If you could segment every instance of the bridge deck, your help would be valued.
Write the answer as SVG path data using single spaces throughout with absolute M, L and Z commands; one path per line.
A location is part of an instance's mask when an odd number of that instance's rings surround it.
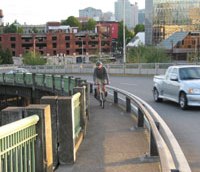
M 86 136 L 78 151 L 77 156 L 77 160 L 75 164 L 71 165 L 60 165 L 56 172 L 134 172 L 159 172 L 159 159 L 150 157 L 145 155 L 146 152 L 148 152 L 148 137 L 146 129 L 136 129 L 136 121 L 130 118 L 130 114 L 124 112 L 124 110 L 110 102 L 106 101 L 105 109 L 101 109 L 98 102 L 91 96 L 90 105 L 90 118 L 89 122 Z

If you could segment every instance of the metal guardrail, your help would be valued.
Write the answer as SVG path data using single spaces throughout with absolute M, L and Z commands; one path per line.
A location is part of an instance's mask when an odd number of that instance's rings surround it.
M 83 82 L 87 83 L 85 81 L 80 79 L 81 78 L 75 78 L 71 76 L 63 75 L 46 74 L 36 73 L 20 73 L 12 74 L 4 73 L 0 73 L 0 83 L 3 85 L 10 85 L 12 86 L 17 85 L 26 87 L 30 87 L 34 89 L 37 88 L 42 90 L 46 90 L 57 93 L 61 95 L 72 95 L 73 93 L 73 88 L 79 85 Z
M 195 65 L 200 63 L 195 63 L 177 62 L 175 63 L 139 63 L 115 64 L 113 63 L 109 64 L 105 64 L 106 67 L 109 74 L 125 74 L 129 75 L 133 74 L 140 75 L 153 75 L 164 74 L 166 70 L 168 67 L 174 65 L 193 64 Z M 21 66 L 23 67 L 34 73 L 58 73 L 56 74 L 71 73 L 71 74 L 75 73 L 79 74 L 80 73 L 89 73 L 89 74 L 93 73 L 94 68 L 96 64 L 87 64 L 81 63 L 83 64 L 73 64 L 53 65 L 33 66 Z
M 126 112 L 132 112 L 133 110 L 137 117 L 138 122 L 137 123 L 137 127 L 142 127 L 146 124 L 149 129 L 150 135 L 150 144 L 149 148 L 150 148 L 149 152 L 150 156 L 159 156 L 160 159 L 161 169 L 162 172 L 191 172 L 191 170 L 187 161 L 175 137 L 167 125 L 155 110 L 148 104 L 144 101 L 138 97 L 128 92 L 111 86 L 107 86 L 108 90 L 112 92 L 113 92 L 113 100 L 115 104 L 118 104 L 120 99 L 126 107 Z M 92 82 L 91 84 L 91 88 L 90 92 L 92 92 Z M 117 95 L 121 95 L 122 97 L 118 98 L 120 97 Z M 126 99 L 121 98 L 123 97 Z
M 36 125 L 40 118 L 36 115 L 32 115 L 34 116 L 28 117 L 23 119 L 0 127 L 0 171 L 3 172 L 11 172 L 13 171 L 18 172 L 25 171 L 22 169 L 27 169 L 27 171 L 31 172 L 35 172 L 35 142 L 37 134 L 36 133 Z
M 86 134 L 87 119 L 89 114 L 88 111 L 88 104 L 87 93 L 88 85 L 86 80 L 82 80 L 79 78 L 73 78 L 72 76 L 62 75 L 43 74 L 23 73 L 10 74 L 0 73 L 0 82 L 2 87 L 9 87 L 7 86 L 16 87 L 22 87 L 22 91 L 26 87 L 30 88 L 34 91 L 35 89 L 48 91 L 60 96 L 57 100 L 60 98 L 65 97 L 66 101 L 63 100 L 59 107 L 53 107 L 60 110 L 60 114 L 56 114 L 58 119 L 59 118 L 63 119 L 59 116 L 68 116 L 66 122 L 62 124 L 66 127 L 60 127 L 59 132 L 65 128 L 64 132 L 66 132 L 61 134 L 65 136 L 61 141 L 65 140 L 63 145 L 60 140 L 59 145 L 62 145 L 62 148 L 64 148 L 65 153 L 69 158 L 64 157 L 62 163 L 70 163 L 75 162 L 76 158 L 76 152 L 77 152 L 85 134 Z M 24 169 L 29 169 L 26 163 L 30 161 L 28 160 L 24 154 L 28 155 L 28 159 L 30 154 L 27 151 L 27 149 L 34 149 L 29 145 L 33 146 L 31 142 L 26 148 L 22 148 L 24 159 L 20 159 L 20 163 L 25 165 Z M 10 161 L 10 159 L 16 159 L 16 154 L 20 154 L 19 153 L 17 148 L 17 153 L 13 155 L 9 154 L 8 161 L 6 158 L 6 163 Z M 10 165 L 3 165 L 2 169 L 6 169 L 1 172 L 10 172 Z M 20 170 L 17 169 L 18 164 L 18 160 L 13 162 L 15 171 L 22 171 L 20 165 Z M 23 139 L 25 135 L 21 132 L 17 134 L 18 139 L 22 137 Z M 54 121 L 54 125 L 58 122 Z M 57 130 L 53 132 L 57 134 Z M 13 138 L 8 138 L 12 141 Z M 11 141 L 9 139 L 6 143 Z M 67 143 L 68 147 L 64 144 Z M 31 164 L 31 169 L 33 168 Z M 63 156 L 63 152 L 62 153 L 62 158 Z M 29 130 L 29 134 L 31 133 Z M 64 105 L 65 107 L 61 106 Z M 33 170 L 27 170 L 32 171 Z

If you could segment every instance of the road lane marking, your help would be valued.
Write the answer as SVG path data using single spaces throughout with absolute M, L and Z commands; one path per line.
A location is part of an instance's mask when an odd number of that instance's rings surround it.
M 132 86 L 136 86 L 137 84 L 124 83 L 119 83 L 122 85 L 127 85 Z

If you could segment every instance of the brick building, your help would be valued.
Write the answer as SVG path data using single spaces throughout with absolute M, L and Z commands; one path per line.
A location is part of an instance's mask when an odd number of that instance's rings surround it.
M 42 55 L 47 56 L 63 55 L 64 56 L 76 56 L 81 54 L 90 56 L 91 55 L 97 54 L 101 52 L 106 54 L 111 52 L 112 44 L 112 29 L 110 25 L 108 25 L 105 33 L 100 32 L 101 29 L 96 29 L 96 32 L 80 32 L 76 29 L 69 29 L 68 32 L 61 29 L 55 30 L 49 30 L 45 33 L 38 33 L 22 34 L 14 33 L 4 34 L 0 34 L 0 44 L 3 49 L 9 48 L 13 56 L 20 56 L 24 53 L 28 51 L 39 51 Z

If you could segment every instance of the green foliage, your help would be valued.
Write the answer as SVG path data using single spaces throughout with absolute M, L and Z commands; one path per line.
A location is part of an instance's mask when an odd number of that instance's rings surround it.
M 46 64 L 46 59 L 42 58 L 40 54 L 37 52 L 34 53 L 33 51 L 29 51 L 24 54 L 23 55 L 23 63 L 27 65 L 42 65 Z
M 122 20 L 119 24 L 118 39 L 118 48 L 123 47 L 123 22 Z M 130 31 L 128 30 L 126 26 L 125 27 L 125 39 L 127 44 L 128 40 L 130 40 L 133 36 L 134 34 Z
M 33 27 L 32 32 L 34 33 L 38 33 L 38 31 L 36 27 Z
M 3 50 L 0 45 L 0 64 L 13 64 L 12 54 L 11 53 L 9 49 Z
M 144 32 L 145 30 L 145 28 L 143 24 L 139 24 L 135 26 L 134 31 L 135 35 L 139 32 Z
M 8 24 L 4 27 L 3 32 L 6 33 L 17 33 L 17 27 L 13 24 L 10 25 Z
M 164 49 L 158 48 L 151 46 L 144 46 L 140 45 L 142 46 L 131 48 L 129 49 L 128 54 L 128 62 L 135 63 L 159 63 L 170 62 L 170 57 L 166 54 Z
M 23 33 L 23 29 L 17 21 L 15 20 L 10 26 L 9 23 L 4 27 L 3 32 L 6 33 Z
M 71 27 L 79 27 L 77 28 L 81 29 L 81 25 L 77 18 L 73 16 L 68 17 L 66 20 L 61 21 L 61 24 L 64 25 L 69 25 Z
M 83 26 L 82 30 L 95 30 L 96 22 L 94 19 L 89 19 L 87 23 Z
M 192 53 L 193 52 L 187 54 L 187 62 L 191 63 L 195 63 L 200 61 L 200 58 L 198 54 L 200 54 L 198 52 L 194 52 Z

